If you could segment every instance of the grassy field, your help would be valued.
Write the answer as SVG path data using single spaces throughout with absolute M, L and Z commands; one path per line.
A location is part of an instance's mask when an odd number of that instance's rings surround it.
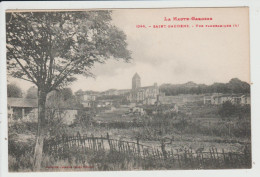
M 138 137 L 140 143 L 155 147 L 161 147 L 161 139 L 168 138 L 173 140 L 171 144 L 166 145 L 166 150 L 171 148 L 175 151 L 179 151 L 186 148 L 195 150 L 202 147 L 206 151 L 213 147 L 221 151 L 223 149 L 227 152 L 242 152 L 246 144 L 250 148 L 251 142 L 250 116 L 245 114 L 242 118 L 237 116 L 227 117 L 220 117 L 218 114 L 219 106 L 189 105 L 185 105 L 179 109 L 180 111 L 178 114 L 164 115 L 147 115 L 141 116 L 125 114 L 128 110 L 126 107 L 114 109 L 116 110 L 100 112 L 91 120 L 95 123 L 90 124 L 87 122 L 79 122 L 69 126 L 53 121 L 49 126 L 50 136 L 60 136 L 63 134 L 74 135 L 77 133 L 97 136 L 106 136 L 108 132 L 111 138 L 115 139 L 136 142 Z M 9 128 L 9 166 L 11 171 L 30 171 L 32 163 L 32 154 L 34 145 L 37 123 L 20 122 L 12 125 Z M 62 161 L 55 161 L 46 155 L 45 162 L 45 166 L 49 164 L 65 164 L 68 162 Z M 111 168 L 119 170 L 120 166 Z M 87 171 L 92 169 L 83 169 Z M 49 169 L 50 171 L 55 169 Z
M 155 146 L 160 146 L 160 139 L 165 137 L 174 138 L 173 143 L 167 146 L 177 149 L 186 147 L 194 149 L 197 149 L 201 147 L 214 147 L 230 151 L 241 151 L 246 144 L 250 144 L 251 140 L 250 135 L 250 117 L 245 117 L 242 121 L 237 117 L 221 118 L 218 114 L 219 106 L 195 104 L 187 104 L 180 108 L 180 113 L 169 118 L 161 117 L 158 114 L 150 117 L 146 116 L 133 116 L 127 115 L 122 117 L 128 110 L 125 108 L 119 108 L 113 111 L 107 112 L 103 112 L 97 115 L 93 120 L 100 121 L 100 124 L 86 128 L 88 129 L 77 128 L 82 134 L 91 134 L 99 136 L 102 135 L 106 135 L 107 132 L 116 139 L 129 140 L 134 141 L 138 138 L 145 144 Z M 180 124 L 183 119 L 185 125 L 181 126 Z M 140 122 L 135 124 L 132 123 L 137 120 Z M 104 124 L 101 122 L 107 122 Z

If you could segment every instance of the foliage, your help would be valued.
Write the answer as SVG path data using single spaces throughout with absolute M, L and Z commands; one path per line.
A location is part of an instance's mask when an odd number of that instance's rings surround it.
M 246 82 L 244 82 L 236 78 L 234 78 L 230 80 L 229 83 L 215 83 L 211 85 L 200 84 L 196 84 L 192 82 L 189 82 L 185 84 L 174 84 L 176 85 L 170 84 L 164 84 L 160 86 L 160 91 L 165 93 L 167 95 L 189 94 L 196 94 L 215 93 L 242 93 L 247 94 L 245 93 L 250 93 L 250 85 Z
M 223 118 L 235 116 L 241 118 L 250 117 L 251 113 L 250 109 L 250 105 L 246 105 L 232 104 L 232 102 L 228 101 L 227 101 L 223 103 L 219 109 L 219 115 Z
M 72 88 L 63 88 L 61 91 L 62 96 L 64 100 L 65 101 L 66 101 L 72 98 L 73 97 L 73 93 L 71 89 Z
M 32 82 L 47 93 L 57 88 L 57 87 L 66 85 L 75 80 L 75 74 L 82 74 L 86 76 L 92 76 L 91 69 L 96 62 L 103 63 L 111 57 L 119 59 L 120 58 L 129 61 L 131 53 L 127 50 L 126 35 L 116 27 L 111 24 L 111 11 L 102 11 L 79 11 L 61 12 L 57 11 L 53 12 L 12 12 L 6 14 L 7 55 L 8 71 L 14 77 L 26 80 Z
M 8 97 L 12 97 L 21 98 L 22 96 L 22 91 L 20 87 L 13 83 L 9 84 L 7 86 L 7 95 Z
M 31 171 L 32 169 L 33 158 L 32 155 L 34 145 L 34 141 L 28 141 L 28 140 L 25 142 L 19 141 L 19 139 L 17 137 L 17 133 L 24 133 L 26 132 L 21 130 L 27 130 L 27 126 L 31 125 L 30 124 L 26 124 L 22 123 L 24 124 L 20 124 L 10 127 L 9 127 L 11 134 L 9 133 L 8 136 L 8 162 L 9 170 L 14 171 Z M 31 128 L 32 130 L 33 131 L 37 131 L 35 130 L 36 126 L 35 128 Z
M 76 116 L 75 120 L 72 126 L 72 127 L 79 126 L 83 128 L 86 128 L 92 125 L 93 121 L 93 115 L 85 113 L 87 112 L 83 110 L 79 110 L 77 115 Z
M 95 63 L 104 63 L 109 59 L 121 59 L 128 62 L 131 58 L 130 53 L 127 49 L 126 36 L 121 30 L 111 24 L 111 11 L 101 10 L 97 11 L 64 11 L 42 12 L 10 12 L 6 13 L 6 31 L 7 65 L 8 71 L 11 76 L 31 82 L 37 86 L 39 99 L 38 110 L 38 120 L 37 143 L 35 145 L 35 169 L 39 169 L 41 164 L 43 141 L 46 125 L 45 105 L 47 96 L 50 92 L 56 90 L 65 86 L 76 80 L 76 75 L 83 75 L 87 77 L 92 76 L 91 69 Z
M 13 133 L 22 134 L 24 133 L 29 134 L 35 134 L 37 130 L 37 123 L 35 122 L 14 122 L 11 126 L 7 127 L 10 129 L 8 131 Z
M 47 98 L 47 102 L 46 104 L 47 108 L 51 109 L 55 109 L 74 108 L 82 108 L 82 105 L 81 105 L 73 94 L 71 89 L 69 88 L 64 88 L 62 89 L 56 90 L 49 93 Z
M 38 89 L 34 86 L 30 87 L 27 91 L 26 98 L 33 99 L 37 99 L 38 97 Z
M 221 117 L 229 117 L 236 114 L 237 110 L 237 106 L 233 104 L 232 103 L 231 101 L 228 101 L 224 102 L 219 110 L 219 113 Z
M 60 136 L 64 134 L 68 134 L 69 133 L 68 128 L 69 130 L 68 125 L 66 125 L 63 121 L 63 117 L 66 116 L 64 112 L 56 109 L 52 110 L 48 109 L 50 110 L 47 110 L 48 130 L 47 134 L 48 132 L 49 137 L 55 137 Z

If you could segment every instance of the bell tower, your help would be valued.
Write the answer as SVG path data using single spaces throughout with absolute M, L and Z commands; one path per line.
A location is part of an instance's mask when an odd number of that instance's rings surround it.
M 132 79 L 132 88 L 133 90 L 137 89 L 141 87 L 141 78 L 140 77 L 136 72 Z

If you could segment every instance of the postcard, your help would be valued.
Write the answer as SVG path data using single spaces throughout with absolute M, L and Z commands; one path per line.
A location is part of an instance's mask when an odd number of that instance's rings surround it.
M 116 171 L 226 169 L 248 169 L 252 168 L 251 137 L 251 116 L 249 34 L 249 7 L 238 7 L 222 8 L 170 8 L 136 9 L 101 9 L 11 10 L 6 10 L 6 43 L 8 134 L 8 172 L 41 172 Z

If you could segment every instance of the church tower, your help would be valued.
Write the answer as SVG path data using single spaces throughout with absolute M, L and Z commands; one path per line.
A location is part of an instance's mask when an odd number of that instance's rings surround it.
M 133 90 L 137 89 L 141 87 L 141 78 L 140 77 L 136 72 L 132 79 L 132 88 Z

